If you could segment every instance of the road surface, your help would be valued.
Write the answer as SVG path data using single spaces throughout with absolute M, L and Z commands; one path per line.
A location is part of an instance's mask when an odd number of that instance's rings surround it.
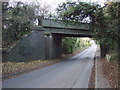
M 79 54 L 75 56 L 71 57 L 64 61 L 51 65 L 41 69 L 36 70 L 32 72 L 25 74 L 22 75 L 11 79 L 5 80 L 3 82 L 3 88 L 88 88 L 89 81 L 91 72 L 92 70 L 93 62 L 93 58 L 94 58 L 97 46 L 95 45 L 90 46 L 90 47 Z

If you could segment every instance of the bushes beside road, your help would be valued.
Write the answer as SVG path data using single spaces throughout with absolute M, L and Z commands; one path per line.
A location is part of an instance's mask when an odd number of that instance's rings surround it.
M 73 52 L 78 50 L 87 46 L 90 46 L 90 41 L 89 43 L 90 39 L 86 38 L 80 38 L 70 37 L 66 37 L 62 39 L 62 48 L 64 49 L 61 51 L 65 54 L 69 54 L 73 53 Z

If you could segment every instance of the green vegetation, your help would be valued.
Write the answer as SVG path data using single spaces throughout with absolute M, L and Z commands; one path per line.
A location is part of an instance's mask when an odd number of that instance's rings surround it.
M 23 35 L 28 34 L 31 30 L 30 25 L 31 27 L 32 23 L 31 25 L 33 18 L 35 18 L 34 12 L 34 8 L 29 5 L 27 5 L 21 2 L 15 2 L 11 4 L 12 3 L 7 2 L 3 2 L 2 5 L 3 21 L 3 44 L 7 44 L 13 41 L 22 37 Z
M 90 45 L 89 40 L 86 39 L 85 41 L 83 38 L 67 37 L 64 37 L 62 40 L 63 53 L 67 54 L 72 53 L 75 51 L 76 51 L 82 48 Z
M 75 24 L 80 25 L 80 23 L 90 23 L 91 25 L 90 29 L 94 34 L 94 38 L 97 42 L 97 43 L 101 44 L 101 47 L 102 57 L 105 57 L 106 53 L 108 53 L 112 51 L 113 50 L 117 50 L 119 40 L 118 39 L 120 36 L 118 30 L 119 23 L 120 17 L 120 2 L 108 2 L 102 7 L 98 4 L 94 3 L 78 2 L 68 2 L 60 5 L 57 9 L 58 16 L 57 18 L 64 21 L 68 22 L 70 22 L 66 24 Z

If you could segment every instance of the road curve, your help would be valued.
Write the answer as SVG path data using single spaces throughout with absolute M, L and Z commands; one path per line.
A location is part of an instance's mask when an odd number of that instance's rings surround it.
M 11 79 L 5 80 L 3 82 L 3 88 L 88 88 L 89 80 L 93 64 L 93 58 L 94 58 L 97 46 L 96 45 L 92 45 L 87 49 L 85 50 L 81 53 L 72 57 L 71 57 L 64 61 L 51 65 L 41 69 L 36 70 L 32 72 L 25 74 L 22 75 Z

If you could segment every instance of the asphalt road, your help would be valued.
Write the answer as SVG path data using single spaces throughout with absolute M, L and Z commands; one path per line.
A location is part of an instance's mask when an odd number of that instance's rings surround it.
M 85 50 L 79 54 L 69 58 L 67 60 L 51 65 L 41 69 L 36 70 L 32 72 L 25 74 L 22 75 L 14 78 L 3 81 L 3 88 L 88 88 L 89 81 L 92 68 L 93 64 L 93 58 L 94 58 L 97 46 L 96 45 L 92 45 L 92 46 Z

